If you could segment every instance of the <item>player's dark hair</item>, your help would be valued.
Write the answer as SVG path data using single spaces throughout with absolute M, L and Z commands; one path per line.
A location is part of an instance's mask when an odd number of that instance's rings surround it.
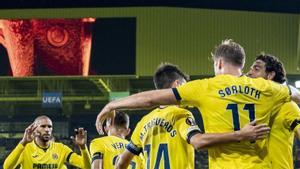
M 243 67 L 245 62 L 245 57 L 246 57 L 244 49 L 241 45 L 237 43 L 230 39 L 226 39 L 228 40 L 222 41 L 222 43 L 220 45 L 216 46 L 214 51 L 212 54 L 213 58 L 223 58 L 227 63 L 231 63 L 232 65 L 239 66 Z
M 122 112 L 116 112 L 114 120 L 114 126 L 118 128 L 128 128 L 129 124 L 129 117 L 126 113 Z
M 179 80 L 181 81 L 185 80 L 187 81 L 189 80 L 189 76 L 187 75 L 179 69 L 177 65 L 175 65 L 168 63 L 162 63 L 157 69 L 153 77 L 153 81 L 156 89 L 163 89 L 170 88 L 172 84 L 175 80 Z
M 256 60 L 260 60 L 264 62 L 265 63 L 266 73 L 269 73 L 273 71 L 275 72 L 275 75 L 273 79 L 272 80 L 278 83 L 283 83 L 287 80 L 286 77 L 286 72 L 284 67 L 281 61 L 276 57 L 272 55 L 268 54 L 261 54 L 256 57 Z

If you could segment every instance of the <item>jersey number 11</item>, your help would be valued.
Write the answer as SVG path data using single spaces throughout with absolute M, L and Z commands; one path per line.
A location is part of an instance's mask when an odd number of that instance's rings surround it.
M 239 117 L 238 104 L 228 104 L 226 110 L 231 110 L 232 114 L 233 121 L 234 131 L 240 130 L 240 122 Z M 255 120 L 255 105 L 253 104 L 245 104 L 243 108 L 243 110 L 248 111 L 249 115 L 250 122 L 254 120 Z

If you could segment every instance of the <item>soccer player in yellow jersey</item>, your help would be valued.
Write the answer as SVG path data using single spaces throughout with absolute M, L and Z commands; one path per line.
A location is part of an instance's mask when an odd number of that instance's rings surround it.
M 293 169 L 293 150 L 292 152 L 294 137 L 295 132 L 299 139 L 300 127 L 300 110 L 297 104 L 293 102 L 286 102 L 280 109 L 278 113 L 271 121 L 271 130 L 269 144 L 269 155 L 274 169 Z M 281 84 L 286 82 L 286 75 L 284 67 L 282 63 L 274 56 L 267 54 L 263 54 L 258 56 L 248 72 L 248 76 L 255 78 L 261 77 L 265 79 L 269 79 Z
M 84 169 L 90 169 L 91 167 L 90 155 L 86 146 L 86 131 L 82 128 L 77 129 L 74 141 L 79 147 L 81 151 L 81 156 L 73 152 L 70 148 L 63 144 L 51 141 L 52 137 L 52 122 L 50 118 L 46 116 L 38 116 L 35 120 L 30 126 L 26 128 L 23 138 L 17 146 L 9 155 L 6 159 L 4 163 L 4 169 L 11 169 L 16 168 L 16 166 L 20 165 L 22 169 L 59 169 L 66 168 L 64 164 L 67 163 L 73 166 Z
M 130 144 L 127 145 L 127 149 L 120 157 L 117 164 L 118 169 L 126 169 L 130 161 L 135 155 L 139 155 L 142 151 L 147 163 L 145 168 L 163 169 L 194 169 L 194 149 L 200 149 L 215 145 L 222 143 L 232 142 L 236 142 L 247 139 L 263 138 L 261 137 L 268 131 L 264 125 L 253 126 L 249 125 L 240 131 L 224 134 L 202 134 L 196 123 L 192 114 L 188 110 L 174 106 L 160 106 L 142 119 L 137 125 L 132 135 Z M 155 85 L 157 89 L 169 88 L 176 87 L 183 83 L 185 83 L 188 78 L 177 66 L 169 64 L 162 64 L 157 70 L 153 79 Z
M 203 117 L 206 133 L 222 133 L 226 132 L 237 131 L 251 121 L 256 119 L 258 123 L 269 123 L 272 112 L 277 112 L 282 105 L 291 99 L 290 92 L 287 86 L 282 85 L 260 78 L 251 78 L 246 76 L 242 76 L 242 71 L 245 61 L 245 53 L 243 47 L 231 40 L 226 40 L 215 48 L 213 54 L 215 77 L 201 80 L 194 80 L 172 89 L 165 89 L 142 92 L 125 98 L 108 103 L 101 111 L 97 117 L 96 123 L 98 132 L 102 132 L 102 124 L 105 119 L 113 114 L 112 110 L 130 108 L 142 108 L 163 105 L 172 105 L 176 104 L 196 106 L 201 112 Z M 254 169 L 271 168 L 270 162 L 267 157 L 268 151 L 267 140 L 261 140 L 253 142 L 244 141 L 216 146 L 209 148 L 209 167 L 213 169 Z M 299 102 L 299 95 L 292 94 L 292 98 Z
M 129 133 L 130 132 L 129 125 L 129 116 L 126 114 L 122 112 L 117 112 L 115 117 L 114 118 L 114 122 L 111 126 L 110 124 L 112 123 L 108 122 L 107 121 L 105 129 L 108 136 L 103 137 L 94 139 L 91 143 L 90 145 L 90 149 L 92 156 L 92 169 L 114 169 L 115 167 L 116 160 L 119 154 L 120 154 L 124 151 L 126 146 L 128 142 L 125 138 Z M 138 157 L 139 156 L 136 157 L 130 161 L 130 165 L 129 169 L 142 169 L 144 161 L 142 156 Z

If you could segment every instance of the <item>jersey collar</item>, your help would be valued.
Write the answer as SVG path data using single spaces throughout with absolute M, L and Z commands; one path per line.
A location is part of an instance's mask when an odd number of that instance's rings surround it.
M 43 150 L 45 152 L 48 150 L 52 143 L 50 140 L 49 145 L 50 146 L 44 147 L 39 146 L 34 140 L 34 143 L 38 148 Z

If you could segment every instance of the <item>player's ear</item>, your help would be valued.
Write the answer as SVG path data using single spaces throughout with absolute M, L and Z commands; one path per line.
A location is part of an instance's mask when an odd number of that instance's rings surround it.
M 274 71 L 272 71 L 267 74 L 267 79 L 270 80 L 274 79 L 274 78 L 276 74 Z
M 223 62 L 222 58 L 215 58 L 214 61 L 214 67 L 220 70 L 220 68 L 221 70 L 223 66 Z
M 221 69 L 222 69 L 224 65 L 224 61 L 221 57 L 219 60 L 218 58 L 218 68 Z
M 172 88 L 178 87 L 180 85 L 180 81 L 178 79 L 174 81 L 171 85 Z
M 109 129 L 109 127 L 105 125 L 104 128 L 105 133 L 108 133 Z
M 130 134 L 131 129 L 129 128 L 127 128 L 125 134 L 126 134 L 125 137 Z

